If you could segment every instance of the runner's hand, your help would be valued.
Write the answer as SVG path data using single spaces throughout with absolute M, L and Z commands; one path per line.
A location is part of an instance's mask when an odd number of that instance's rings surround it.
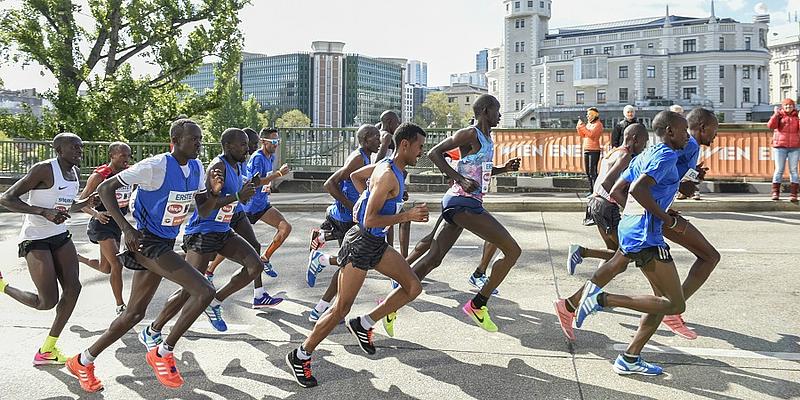
M 290 172 L 288 164 L 283 164 L 279 170 L 280 173 L 282 177 L 286 175 Z
M 667 214 L 671 216 L 675 217 L 680 215 L 680 212 L 671 208 L 667 210 Z
M 255 191 L 255 185 L 252 180 L 248 180 L 244 182 L 244 183 L 241 189 L 238 193 L 238 197 L 240 202 L 246 202 L 254 195 Z
M 506 171 L 510 171 L 514 172 L 519 170 L 521 162 L 521 158 L 517 157 L 507 161 L 504 167 Z
M 674 230 L 673 231 L 679 234 L 684 234 L 686 231 L 688 227 L 689 222 L 686 219 L 679 215 L 675 215 L 677 216 L 673 216 L 677 222 L 676 226 L 670 230 Z
M 474 180 L 470 178 L 466 177 L 460 177 L 462 178 L 456 182 L 462 187 L 462 189 L 467 193 L 471 193 L 476 191 L 480 189 L 480 185 Z
M 428 222 L 429 218 L 429 212 L 426 203 L 422 203 L 415 206 L 409 210 L 404 213 L 410 221 L 417 222 Z
M 704 161 L 701 161 L 701 162 L 697 164 L 696 169 L 698 171 L 698 175 L 697 179 L 701 181 L 703 181 L 705 177 L 706 173 L 709 169 L 709 167 L 704 166 Z
M 224 185 L 223 175 L 221 170 L 217 169 L 210 170 L 210 188 L 208 188 L 213 196 L 218 196 L 221 192 Z
M 43 217 L 54 224 L 59 225 L 65 222 L 70 216 L 67 212 L 54 209 L 45 209 L 41 214 L 42 218 Z
M 136 252 L 140 251 L 140 243 L 143 236 L 141 232 L 132 227 L 129 223 L 124 229 L 124 238 L 127 250 Z
M 100 222 L 100 223 L 105 225 L 106 224 L 110 221 L 111 217 L 109 213 L 107 212 L 97 212 L 94 216 L 94 218 Z
M 404 202 L 409 200 L 409 195 L 407 191 L 404 191 L 403 196 L 402 198 Z

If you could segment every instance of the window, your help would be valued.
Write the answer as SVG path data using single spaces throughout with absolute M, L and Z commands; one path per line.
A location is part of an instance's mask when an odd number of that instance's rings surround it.
M 524 74 L 525 72 L 525 63 L 520 63 L 520 73 Z
M 751 50 L 751 37 L 747 36 L 746 38 L 745 36 L 745 50 Z
M 603 54 L 609 55 L 613 54 L 614 48 L 614 46 L 606 46 L 604 47 L 603 48 Z
M 545 93 L 541 92 L 539 94 L 539 104 L 544 104 L 544 94 Z
M 780 71 L 786 71 L 789 69 L 789 65 L 788 61 L 781 61 L 779 65 L 780 65 Z
M 586 55 L 590 55 L 594 54 L 594 48 L 584 48 L 583 50 L 583 54 Z
M 696 80 L 697 78 L 697 67 L 695 66 L 684 66 L 682 70 L 682 74 L 683 80 Z
M 572 57 L 574 54 L 574 50 L 564 50 L 563 53 L 564 56 L 568 58 Z
M 565 74 L 564 70 L 557 70 L 556 73 L 556 79 L 555 77 L 556 82 L 564 82 L 565 78 Z
M 539 73 L 539 84 L 543 84 L 544 82 L 544 73 Z
M 725 96 L 725 91 L 723 86 L 719 87 L 719 102 L 722 103 L 726 100 L 724 100 Z
M 540 8 L 545 8 L 545 4 L 544 1 L 540 1 Z M 531 8 L 532 6 L 532 1 L 530 2 L 531 4 Z
M 752 113 L 746 113 L 746 121 L 752 121 Z
M 625 44 L 627 45 L 623 45 L 623 49 L 633 49 L 634 47 L 634 45 L 632 44 Z
M 492 62 L 492 70 L 497 69 L 497 59 L 493 59 Z
M 757 90 L 757 104 L 761 104 L 762 102 L 762 90 L 763 89 L 759 88 Z
M 687 40 L 683 40 L 683 52 L 696 52 L 696 39 L 685 39 Z
M 742 69 L 742 75 L 743 79 L 750 79 L 750 66 L 743 66 Z
M 692 96 L 697 94 L 697 88 L 695 87 L 686 87 L 688 88 L 683 88 L 683 99 L 687 100 L 691 100 Z
M 467 96 L 466 97 L 465 103 L 468 104 L 469 104 L 470 100 L 470 98 L 471 97 Z
M 563 91 L 560 91 L 556 92 L 556 105 L 564 105 L 564 93 Z
M 520 9 L 521 2 L 520 1 L 516 1 L 515 4 L 515 9 Z
M 525 19 L 515 19 L 515 28 L 524 28 L 525 26 Z
M 725 77 L 725 67 L 722 65 L 720 65 L 719 68 L 719 77 L 720 79 L 724 79 Z
M 525 42 L 520 42 L 520 52 L 525 52 Z
M 655 98 L 656 96 L 656 88 L 647 88 L 647 97 L 650 98 Z
M 448 103 L 454 103 L 456 99 L 455 97 L 448 97 Z
M 580 105 L 585 103 L 585 92 L 583 91 L 577 91 L 576 94 L 576 104 L 578 104 Z
M 718 46 L 719 51 L 724 51 L 725 45 L 724 37 L 719 37 L 719 48 Z
M 533 8 L 534 6 L 534 2 L 533 0 L 529 0 L 528 2 L 528 6 L 529 8 Z M 542 6 L 543 8 L 543 5 Z
M 791 86 L 791 75 L 787 73 L 783 73 L 780 77 L 780 82 L 781 86 Z M 789 96 L 783 96 L 783 98 L 787 98 Z
M 743 88 L 743 102 L 749 103 L 750 101 L 750 88 Z
M 519 87 L 520 85 L 519 83 L 515 83 L 515 93 L 519 93 L 520 91 Z
M 762 77 L 762 69 L 761 67 L 757 67 L 757 78 L 759 81 Z
M 515 52 L 519 52 L 519 42 L 515 42 Z
M 656 67 L 651 65 L 652 66 L 647 66 L 646 73 L 646 77 L 649 78 L 656 78 Z
M 628 66 L 620 66 L 619 69 L 619 78 L 628 78 Z
M 782 98 L 788 98 L 789 96 L 789 90 L 785 90 L 784 89 Z
M 522 108 L 520 103 L 522 103 L 518 100 L 516 100 L 515 103 L 515 111 L 519 111 Z
M 519 63 L 515 63 L 515 74 L 519 74 Z
M 619 101 L 620 103 L 624 103 L 628 102 L 628 88 L 619 88 Z
M 652 49 L 654 48 L 654 43 L 650 42 L 647 44 L 647 48 Z
M 525 84 L 526 83 L 522 82 L 520 84 L 520 93 L 524 93 L 525 91 Z
M 599 89 L 601 90 L 597 90 L 597 103 L 600 104 L 605 104 L 606 102 L 606 90 L 604 89 Z
M 520 21 L 519 19 L 515 19 L 515 28 L 520 28 Z

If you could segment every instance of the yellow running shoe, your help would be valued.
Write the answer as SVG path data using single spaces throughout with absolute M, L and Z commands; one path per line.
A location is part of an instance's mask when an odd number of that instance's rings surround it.
M 33 365 L 37 366 L 41 365 L 66 364 L 67 358 L 58 348 L 54 347 L 51 351 L 42 353 L 41 350 L 37 351 L 33 361 Z
M 392 312 L 382 319 L 383 325 L 385 331 L 390 337 L 394 337 L 394 323 L 397 317 L 397 313 L 396 312 Z
M 493 323 L 489 315 L 487 306 L 483 306 L 479 309 L 473 308 L 472 301 L 470 300 L 462 307 L 462 311 L 466 314 L 471 317 L 474 322 L 480 327 L 487 331 L 492 332 L 497 332 L 498 330 L 497 326 Z

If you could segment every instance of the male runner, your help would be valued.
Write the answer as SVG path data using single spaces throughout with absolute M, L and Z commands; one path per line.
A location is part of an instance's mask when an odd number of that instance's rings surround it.
M 387 243 L 384 236 L 389 226 L 408 221 L 426 222 L 428 218 L 428 208 L 423 204 L 402 213 L 398 213 L 403 206 L 404 174 L 406 167 L 415 165 L 422 152 L 426 132 L 416 125 L 405 122 L 395 132 L 396 151 L 392 159 L 386 159 L 364 168 L 374 168 L 368 188 L 360 196 L 354 209 L 358 224 L 348 231 L 339 252 L 340 263 L 344 265 L 339 274 L 339 292 L 331 308 L 321 316 L 308 337 L 299 348 L 286 355 L 287 364 L 298 384 L 303 387 L 312 387 L 318 384 L 311 370 L 311 354 L 349 312 L 369 270 L 373 269 L 400 283 L 400 287 L 393 292 L 396 296 L 379 306 L 387 312 L 392 312 L 415 298 L 421 291 L 421 284 L 400 254 Z M 375 322 L 365 315 L 349 319 L 346 324 L 347 328 L 357 339 L 360 347 L 368 354 L 375 354 L 375 348 L 372 342 L 372 327 Z
M 347 231 L 355 225 L 353 218 L 352 209 L 360 194 L 355 188 L 350 178 L 351 173 L 366 165 L 370 164 L 370 156 L 378 150 L 380 133 L 378 129 L 371 125 L 362 125 L 356 133 L 359 143 L 359 148 L 350 153 L 344 165 L 332 174 L 325 182 L 324 188 L 336 201 L 327 209 L 325 221 L 321 225 L 322 231 L 314 229 L 312 233 L 310 246 L 311 250 L 307 272 L 307 282 L 310 287 L 314 287 L 317 275 L 324 268 L 331 265 L 340 266 L 336 256 L 325 254 L 317 250 L 327 241 L 336 239 L 341 244 Z M 311 311 L 309 317 L 310 322 L 316 322 L 321 314 L 330 307 L 330 303 L 336 295 L 339 270 L 333 273 L 331 282 L 321 299 Z
M 65 222 L 72 212 L 79 212 L 83 207 L 95 205 L 96 195 L 77 201 L 80 174 L 78 168 L 82 157 L 83 143 L 77 135 L 70 133 L 60 133 L 54 137 L 52 144 L 57 157 L 34 164 L 23 178 L 14 183 L 0 198 L 0 205 L 12 212 L 25 214 L 19 237 L 19 256 L 26 259 L 30 276 L 36 288 L 36 293 L 21 290 L 10 285 L 0 276 L 0 292 L 29 307 L 39 310 L 49 310 L 56 307 L 56 315 L 47 337 L 33 358 L 33 365 L 64 364 L 67 359 L 56 346 L 57 341 L 74 309 L 81 290 L 77 254 Z M 25 193 L 29 195 L 27 201 L 20 200 Z M 62 292 L 59 298 L 59 284 Z
M 100 260 L 97 270 L 110 276 L 110 284 L 116 303 L 116 314 L 120 315 L 126 308 L 122 294 L 123 285 L 122 276 L 122 265 L 118 256 L 122 232 L 120 228 L 101 203 L 95 208 L 86 207 L 83 211 L 92 216 L 87 226 L 87 235 L 90 241 L 100 246 Z M 110 160 L 107 164 L 97 167 L 89 177 L 80 198 L 85 198 L 94 193 L 101 182 L 113 177 L 120 172 L 128 168 L 131 155 L 131 149 L 127 144 L 120 142 L 110 143 L 108 150 Z M 129 186 L 123 186 L 116 191 L 117 204 L 123 215 L 127 215 L 133 187 Z
M 271 277 L 277 277 L 277 273 L 273 268 L 270 260 L 275 251 L 281 246 L 291 233 L 292 227 L 280 212 L 269 203 L 269 196 L 272 181 L 289 173 L 289 168 L 287 164 L 283 164 L 277 171 L 273 172 L 273 167 L 276 152 L 280 143 L 277 128 L 263 128 L 260 133 L 262 147 L 252 155 L 248 161 L 244 176 L 250 180 L 257 172 L 261 178 L 261 185 L 255 193 L 243 207 L 251 224 L 255 223 L 260 220 L 275 228 L 276 232 L 271 243 L 261 256 L 264 272 Z M 255 290 L 261 293 L 256 293 L 256 297 L 265 293 L 260 274 L 254 280 Z M 255 249 L 260 252 L 260 246 Z
M 400 124 L 400 118 L 394 111 L 386 110 L 381 114 L 379 126 L 380 132 L 380 146 L 376 154 L 375 162 L 388 158 L 392 158 L 395 149 L 394 132 Z M 400 251 L 403 256 L 407 258 L 410 244 L 410 221 L 400 225 L 399 241 L 400 247 Z M 394 240 L 394 227 L 391 226 L 386 236 L 389 244 L 393 246 Z M 403 194 L 403 200 L 408 202 L 408 192 Z
M 477 325 L 490 332 L 497 332 L 497 326 L 491 321 L 486 304 L 493 290 L 499 286 L 521 253 L 520 247 L 504 226 L 483 208 L 482 199 L 488 187 L 492 175 L 519 170 L 520 158 L 511 159 L 502 167 L 493 167 L 493 145 L 490 134 L 491 128 L 497 125 L 500 119 L 500 105 L 497 99 L 490 95 L 481 95 L 472 106 L 478 124 L 462 129 L 433 147 L 427 155 L 441 171 L 455 182 L 442 199 L 442 217 L 445 225 L 434 236 L 430 249 L 414 266 L 414 271 L 418 278 L 422 279 L 442 262 L 445 256 L 464 229 L 497 246 L 503 254 L 493 263 L 491 274 L 488 281 L 472 300 L 465 303 L 462 309 Z M 393 324 L 396 319 L 389 308 L 380 306 L 369 315 L 374 320 L 388 319 L 383 323 L 387 332 L 393 332 Z M 455 170 L 444 159 L 444 153 L 459 147 L 461 157 Z M 397 290 L 393 290 L 383 304 L 396 304 L 395 296 L 404 296 Z
M 662 229 L 673 230 L 679 235 L 685 232 L 689 223 L 676 213 L 667 212 L 679 188 L 681 179 L 676 165 L 679 155 L 675 150 L 683 149 L 688 142 L 687 125 L 686 119 L 671 111 L 662 111 L 653 118 L 653 128 L 657 137 L 663 140 L 632 161 L 612 191 L 625 198 L 624 187 L 630 182 L 630 191 L 618 229 L 621 254 L 635 262 L 650 282 L 655 295 L 630 296 L 607 293 L 590 280 L 586 283 L 576 315 L 575 326 L 580 328 L 587 316 L 609 307 L 623 307 L 645 313 L 633 340 L 625 352 L 618 356 L 613 366 L 614 371 L 622 375 L 632 374 L 659 375 L 664 371 L 661 367 L 645 362 L 639 354 L 659 325 L 664 315 L 681 314 L 685 308 L 685 300 L 676 268 L 662 234 Z
M 713 112 L 698 107 L 689 112 L 687 122 L 690 135 L 685 148 L 677 151 L 679 155 L 676 165 L 679 175 L 683 176 L 679 192 L 690 193 L 696 191 L 696 181 L 701 181 L 708 169 L 697 163 L 699 155 L 699 144 L 709 146 L 716 136 L 718 127 L 717 119 Z M 696 259 L 682 285 L 685 300 L 697 291 L 707 279 L 720 260 L 720 254 L 690 222 L 685 233 L 679 235 L 670 230 L 662 231 L 665 237 L 689 250 L 695 255 Z M 592 282 L 598 286 L 603 287 L 617 275 L 625 271 L 630 260 L 617 250 L 613 257 L 597 269 L 592 278 Z M 695 339 L 698 335 L 686 326 L 681 315 L 666 315 L 662 321 L 673 333 L 690 340 Z M 565 302 L 556 306 L 562 330 L 570 340 L 575 340 L 572 324 L 575 317 L 574 308 Z M 618 186 L 617 193 L 611 192 L 610 197 L 617 197 L 616 202 L 624 201 L 627 185 Z M 579 298 L 577 292 L 570 299 L 572 305 L 576 305 Z
M 105 180 L 98 188 L 99 195 L 110 215 L 123 230 L 127 250 L 121 256 L 124 267 L 134 270 L 128 307 L 90 347 L 67 361 L 68 370 L 78 378 L 82 388 L 90 393 L 102 390 L 103 384 L 94 376 L 94 359 L 143 319 L 147 308 L 163 278 L 177 283 L 190 297 L 166 340 L 146 353 L 146 360 L 162 384 L 171 388 L 181 387 L 183 380 L 176 366 L 173 350 L 178 340 L 215 297 L 214 288 L 197 270 L 173 250 L 175 240 L 193 202 L 197 203 L 198 212 L 204 215 L 210 214 L 216 204 L 223 185 L 219 176 L 213 170 L 207 192 L 205 174 L 201 162 L 196 159 L 201 146 L 202 129 L 190 119 L 180 119 L 172 123 L 170 133 L 173 151 L 148 158 L 117 174 L 116 179 Z M 137 229 L 130 225 L 117 205 L 115 192 L 120 187 L 138 185 L 133 214 L 137 224 Z
M 619 207 L 609 194 L 614 184 L 622 173 L 627 169 L 634 157 L 645 149 L 648 139 L 648 133 L 643 125 L 636 123 L 627 126 L 623 134 L 623 145 L 611 150 L 601 161 L 601 165 L 593 196 L 589 200 L 589 214 L 597 226 L 601 236 L 609 250 L 599 250 L 589 249 L 576 245 L 570 245 L 567 268 L 570 275 L 574 274 L 575 268 L 585 257 L 600 258 L 604 260 L 610 260 L 619 247 L 617 229 L 620 219 L 620 212 Z M 580 300 L 583 289 L 583 284 L 573 295 L 567 298 L 556 300 L 554 304 L 563 331 L 570 340 L 575 340 L 572 324 L 576 307 Z M 600 275 L 609 272 L 607 268 L 599 268 L 594 275 L 592 280 L 603 281 L 612 279 Z

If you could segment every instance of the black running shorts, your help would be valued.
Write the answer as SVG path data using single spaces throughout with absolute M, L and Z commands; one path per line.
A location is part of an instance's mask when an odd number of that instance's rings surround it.
M 330 213 L 326 213 L 325 221 L 320 226 L 321 230 L 327 232 L 325 240 L 333 240 L 342 241 L 347 233 L 356 223 L 352 221 L 340 221 L 332 217 Z
M 637 268 L 642 268 L 654 260 L 663 263 L 673 262 L 673 260 L 671 256 L 669 247 L 666 243 L 663 247 L 651 247 L 640 250 L 639 252 L 623 253 L 626 257 L 634 261 Z
M 621 219 L 620 210 L 618 205 L 610 202 L 604 198 L 599 196 L 593 196 L 589 198 L 587 205 L 587 212 L 590 218 L 601 228 L 608 234 L 616 231 Z
M 233 230 L 229 230 L 225 232 L 196 233 L 184 235 L 182 249 L 186 252 L 192 251 L 200 254 L 217 253 L 223 248 L 227 241 L 237 235 Z
M 356 225 L 351 228 L 346 234 L 338 253 L 339 265 L 344 266 L 351 262 L 354 267 L 367 271 L 373 269 L 379 263 L 388 247 L 385 237 L 380 237 L 373 235 Z
M 118 243 L 121 239 L 122 233 L 121 229 L 113 219 L 109 218 L 108 223 L 104 224 L 100 223 L 96 218 L 91 218 L 87 226 L 87 236 L 91 242 L 97 244 L 102 241 L 110 239 L 115 239 Z
M 168 239 L 160 237 L 151 233 L 147 229 L 141 230 L 143 236 L 140 242 L 140 254 L 147 258 L 154 260 L 158 258 L 162 255 L 174 249 L 175 239 Z M 121 262 L 127 269 L 136 270 L 146 270 L 147 268 L 139 263 L 135 258 L 132 250 L 126 250 L 120 257 Z
M 46 250 L 52 252 L 60 248 L 66 244 L 71 240 L 71 233 L 68 231 L 63 233 L 42 239 L 34 240 L 26 240 L 18 244 L 18 257 L 24 258 L 30 251 L 37 250 Z

